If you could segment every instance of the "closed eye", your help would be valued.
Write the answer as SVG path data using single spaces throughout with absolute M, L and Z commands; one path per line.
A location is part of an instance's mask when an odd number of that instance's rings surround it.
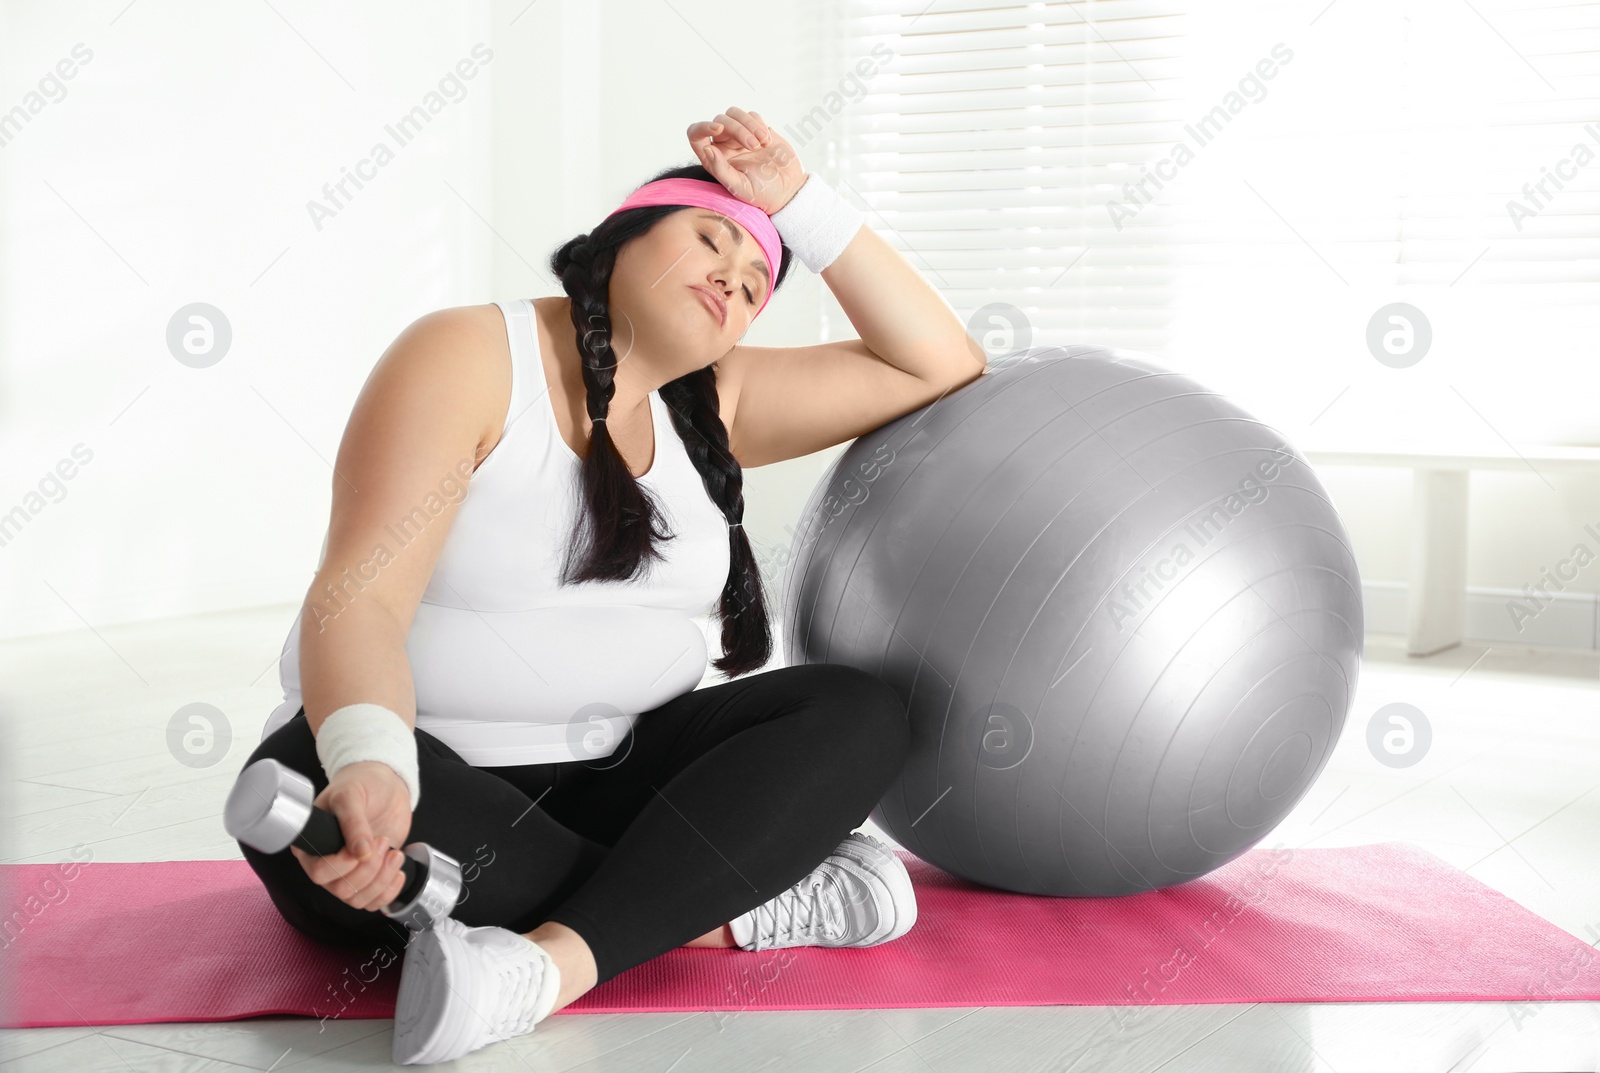
M 715 244 L 710 237 L 704 234 L 700 234 L 702 241 L 716 252 L 720 253 Z M 741 287 L 749 304 L 754 305 L 754 298 L 752 293 L 748 287 Z

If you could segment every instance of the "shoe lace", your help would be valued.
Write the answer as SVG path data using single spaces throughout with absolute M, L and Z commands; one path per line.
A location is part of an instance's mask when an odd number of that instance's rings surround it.
M 755 949 L 760 950 L 781 937 L 792 943 L 799 939 L 824 940 L 840 938 L 844 930 L 842 915 L 837 911 L 837 900 L 830 900 L 823 893 L 824 886 L 831 883 L 837 897 L 843 897 L 837 882 L 828 872 L 818 872 L 808 881 L 804 881 L 753 910 Z
M 541 977 L 541 955 L 531 948 L 524 954 L 520 952 L 513 954 L 496 951 L 494 960 L 501 986 L 497 990 L 497 1002 L 490 1021 L 490 1030 L 497 1040 L 529 1032 L 535 1024 L 534 1006 Z

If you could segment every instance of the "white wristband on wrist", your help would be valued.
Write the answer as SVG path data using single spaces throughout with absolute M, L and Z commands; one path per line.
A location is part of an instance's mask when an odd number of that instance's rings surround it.
M 315 734 L 316 751 L 329 780 L 345 765 L 363 761 L 378 761 L 390 766 L 406 783 L 409 789 L 411 809 L 415 810 L 420 796 L 416 738 L 402 717 L 393 711 L 375 703 L 356 703 L 339 708 L 325 719 Z
M 770 218 L 781 239 L 809 270 L 818 275 L 840 255 L 859 231 L 864 222 L 864 215 L 847 202 L 837 191 L 812 172 L 790 201 Z

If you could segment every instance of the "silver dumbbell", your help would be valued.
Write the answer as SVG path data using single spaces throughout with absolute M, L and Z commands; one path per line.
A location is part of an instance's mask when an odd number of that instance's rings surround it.
M 282 852 L 293 844 L 310 854 L 325 856 L 338 852 L 345 843 L 336 815 L 312 804 L 315 796 L 311 780 L 270 757 L 246 766 L 233 787 L 225 804 L 224 827 L 234 839 L 267 854 Z M 380 911 L 415 931 L 428 930 L 455 909 L 463 889 L 459 861 L 421 841 L 405 846 L 402 870 L 406 878 L 399 896 Z

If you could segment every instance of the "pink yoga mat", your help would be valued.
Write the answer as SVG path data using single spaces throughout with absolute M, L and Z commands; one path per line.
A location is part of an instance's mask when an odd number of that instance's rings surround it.
M 1355 1001 L 1600 1000 L 1600 961 L 1588 945 L 1426 851 L 1399 842 L 1336 849 L 1254 850 L 1208 876 L 1162 891 L 1109 899 L 1046 898 L 994 891 L 956 878 L 901 850 L 919 897 L 919 921 L 906 937 L 865 949 L 791 948 L 754 953 L 729 949 L 678 948 L 609 980 L 560 1013 L 967 1006 Z M 13 909 L 4 941 L 4 1025 L 8 1027 L 215 1021 L 269 1014 L 359 1018 L 391 1017 L 403 950 L 344 950 L 307 940 L 283 921 L 243 860 L 84 864 L 65 880 L 58 865 L 0 866 L 0 894 Z

